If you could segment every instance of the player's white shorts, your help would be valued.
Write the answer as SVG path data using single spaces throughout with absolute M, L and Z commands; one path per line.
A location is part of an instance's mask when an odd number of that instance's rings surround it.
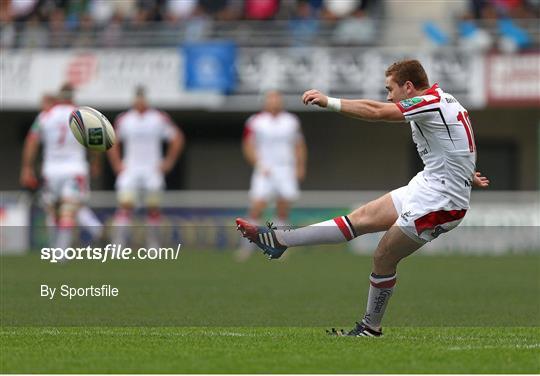
M 268 201 L 277 197 L 292 201 L 296 200 L 299 196 L 299 187 L 295 169 L 289 167 L 283 168 L 272 168 L 269 174 L 265 175 L 261 171 L 256 169 L 253 173 L 251 179 L 251 185 L 249 193 L 251 199 Z
M 418 242 L 423 243 L 429 242 L 437 237 L 442 233 L 447 232 L 458 226 L 465 216 L 467 209 L 461 208 L 456 205 L 441 193 L 431 188 L 420 173 L 411 180 L 408 185 L 392 191 L 391 196 L 395 207 L 398 213 L 398 218 L 396 223 L 402 230 L 407 235 Z
M 67 200 L 80 203 L 85 202 L 89 196 L 89 180 L 87 174 L 67 174 L 57 173 L 55 174 L 48 174 L 44 175 L 44 183 L 43 200 L 45 204 L 50 205 L 54 204 L 60 201 L 65 201 Z
M 165 182 L 164 175 L 159 171 L 136 170 L 132 169 L 126 169 L 118 175 L 115 186 L 117 191 L 119 202 L 135 202 L 139 192 L 143 192 L 148 195 L 146 198 L 147 204 L 158 204 L 160 195 L 165 186 Z

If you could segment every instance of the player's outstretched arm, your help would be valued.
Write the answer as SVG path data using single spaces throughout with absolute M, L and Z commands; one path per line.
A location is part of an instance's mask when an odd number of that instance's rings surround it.
M 101 157 L 102 153 L 95 151 L 89 151 L 88 155 L 89 159 L 90 169 L 90 174 L 92 178 L 96 178 L 100 176 L 102 172 L 101 159 Z
M 161 168 L 164 173 L 170 172 L 174 166 L 182 151 L 185 143 L 185 139 L 184 135 L 182 131 L 176 128 L 175 133 L 169 143 L 166 154 L 164 158 L 162 163 Z
M 120 148 L 120 142 L 118 141 L 107 151 L 107 155 L 112 169 L 117 176 L 123 169 L 124 168 L 121 155 Z
M 242 141 L 242 152 L 247 162 L 253 167 L 255 167 L 257 163 L 257 155 L 255 146 L 253 138 L 251 135 L 246 135 Z
M 34 172 L 34 165 L 37 154 L 39 149 L 40 141 L 39 137 L 35 134 L 31 132 L 26 138 L 23 148 L 21 169 L 20 178 L 20 182 L 21 186 L 28 188 L 34 188 L 37 186 L 38 182 Z
M 342 113 L 345 115 L 370 121 L 377 121 L 400 122 L 405 121 L 405 117 L 395 104 L 375 101 L 366 99 L 358 99 L 354 100 L 348 99 L 331 98 L 323 94 L 317 90 L 312 89 L 305 92 L 302 97 L 302 100 L 305 105 L 317 105 L 323 108 L 327 108 L 334 111 Z
M 306 175 L 307 153 L 307 147 L 304 139 L 302 138 L 297 141 L 295 146 L 296 162 L 297 160 L 296 173 L 298 181 L 303 181 Z

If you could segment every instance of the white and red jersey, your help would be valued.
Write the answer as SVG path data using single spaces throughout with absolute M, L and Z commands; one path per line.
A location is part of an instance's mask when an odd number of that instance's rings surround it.
M 298 117 L 288 112 L 283 111 L 274 116 L 268 112 L 261 112 L 251 116 L 246 122 L 244 130 L 244 138 L 249 137 L 253 137 L 257 156 L 257 163 L 264 166 L 285 167 L 296 167 L 296 152 L 295 150 L 297 142 L 303 138 Z
M 163 157 L 162 154 L 162 140 L 170 141 L 175 137 L 178 131 L 175 125 L 167 114 L 161 111 L 154 109 L 148 109 L 142 112 L 132 109 L 119 115 L 115 122 L 116 135 L 123 144 L 123 161 L 126 169 L 131 170 L 135 170 L 154 171 L 158 169 Z
M 421 173 L 425 182 L 431 187 L 451 198 L 454 203 L 464 209 L 468 209 L 473 176 L 475 172 L 476 156 L 476 149 L 472 127 L 467 110 L 451 95 L 444 92 L 435 84 L 421 96 L 400 101 L 397 105 L 411 125 L 412 131 L 412 136 L 425 167 Z
M 76 139 L 69 128 L 69 120 L 71 112 L 76 108 L 70 104 L 58 104 L 47 111 L 42 111 L 37 117 L 33 124 L 28 137 L 38 137 L 43 145 L 43 156 L 42 173 L 45 177 L 53 175 L 86 175 L 88 172 L 88 165 L 86 157 L 86 150 Z

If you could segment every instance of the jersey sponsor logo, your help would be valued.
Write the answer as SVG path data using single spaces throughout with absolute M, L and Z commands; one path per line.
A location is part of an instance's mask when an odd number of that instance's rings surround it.
M 421 151 L 419 151 L 419 156 L 421 157 L 428 154 L 428 152 L 427 148 L 423 148 L 425 149 Z
M 405 109 L 409 108 L 422 102 L 423 100 L 423 98 L 417 97 L 413 97 L 415 98 L 411 98 L 400 101 L 401 106 Z

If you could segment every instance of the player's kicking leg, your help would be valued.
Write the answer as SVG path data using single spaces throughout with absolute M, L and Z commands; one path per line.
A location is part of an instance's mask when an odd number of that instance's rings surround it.
M 237 225 L 242 234 L 258 245 L 269 258 L 279 258 L 288 247 L 293 246 L 337 243 L 350 240 L 355 237 L 363 234 L 388 230 L 381 240 L 373 256 L 373 268 L 370 277 L 370 286 L 366 311 L 362 320 L 350 331 L 332 329 L 329 334 L 341 336 L 356 336 L 377 337 L 382 335 L 381 323 L 387 305 L 396 283 L 396 268 L 400 260 L 409 255 L 421 247 L 424 243 L 411 239 L 399 226 L 393 226 L 398 218 L 398 210 L 402 209 L 397 195 L 395 202 L 390 193 L 359 208 L 347 216 L 338 217 L 331 220 L 298 229 L 284 230 L 254 225 L 242 219 L 237 219 Z
M 388 230 L 397 219 L 397 212 L 390 193 L 364 205 L 346 216 L 337 217 L 333 219 L 308 226 L 294 229 L 280 229 L 261 226 L 240 218 L 236 220 L 237 226 L 243 236 L 255 243 L 271 259 L 279 258 L 289 247 L 340 243 L 351 240 L 355 237 L 363 234 Z

